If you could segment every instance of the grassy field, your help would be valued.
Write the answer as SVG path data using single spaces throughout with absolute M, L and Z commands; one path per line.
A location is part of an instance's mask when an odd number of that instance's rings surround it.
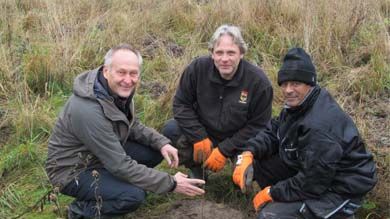
M 59 195 L 55 201 L 49 202 L 46 195 L 51 188 L 44 170 L 48 138 L 57 115 L 67 98 L 71 94 L 73 78 L 83 71 L 95 68 L 102 63 L 105 52 L 112 46 L 122 42 L 132 44 L 140 50 L 144 58 L 143 74 L 136 98 L 137 113 L 144 123 L 157 129 L 172 115 L 171 108 L 172 96 L 183 69 L 195 56 L 207 54 L 207 42 L 216 28 L 223 23 L 239 25 L 250 48 L 245 58 L 263 68 L 275 87 L 274 114 L 278 114 L 281 104 L 281 94 L 276 83 L 276 76 L 283 56 L 290 47 L 301 46 L 311 53 L 318 72 L 320 85 L 328 88 L 340 104 L 353 118 L 377 162 L 379 182 L 374 190 L 369 194 L 359 215 L 363 218 L 389 218 L 390 184 L 390 128 L 390 0 L 240 0 L 133 0 L 129 1 L 111 0 L 2 0 L 0 6 L 0 218 L 64 218 L 63 207 L 73 199 Z M 231 172 L 227 169 L 213 180 L 214 184 L 208 185 L 206 198 L 246 211 L 251 211 L 251 198 L 240 194 L 229 181 Z M 156 215 L 170 203 L 185 198 L 178 195 L 159 196 L 151 194 L 148 198 L 148 203 L 134 214 L 140 218 L 146 218 L 151 215 Z M 172 172 L 163 164 L 158 168 Z

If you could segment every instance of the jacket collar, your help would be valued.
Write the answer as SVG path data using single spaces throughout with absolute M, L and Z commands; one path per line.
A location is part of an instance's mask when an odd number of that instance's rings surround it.
M 109 97 L 113 98 L 113 101 L 116 106 L 127 116 L 132 116 L 128 113 L 130 113 L 130 107 L 129 109 L 130 104 L 129 104 L 133 97 L 134 92 L 132 92 L 130 96 L 126 98 L 122 98 L 113 92 L 110 88 L 107 80 L 103 75 L 102 71 L 100 70 L 97 75 L 97 80 L 95 83 L 95 87 L 99 87 L 96 85 L 100 85 L 103 87 L 103 91 L 106 93 L 105 96 L 108 92 Z
M 321 90 L 320 86 L 316 85 L 311 90 L 307 95 L 299 106 L 292 108 L 287 108 L 285 107 L 286 112 L 293 115 L 300 115 L 304 113 L 313 106 L 317 99 L 319 95 Z
M 114 99 L 99 81 L 98 78 L 99 72 L 103 71 L 102 70 L 102 66 L 90 72 L 88 79 L 89 83 L 87 84 L 89 85 L 93 84 L 92 88 L 94 92 L 93 92 L 96 99 L 100 104 L 102 106 L 103 112 L 106 117 L 112 121 L 123 121 L 127 124 L 130 125 L 133 121 L 134 110 L 133 95 L 131 96 L 129 101 L 125 104 L 129 104 L 130 113 L 129 118 L 115 105 Z M 131 121 L 128 120 L 131 118 Z
M 229 81 L 222 79 L 218 70 L 215 66 L 213 61 L 211 57 L 210 58 L 212 62 L 212 66 L 211 64 L 208 70 L 209 74 L 209 80 L 215 83 L 230 87 L 235 87 L 239 86 L 244 73 L 243 64 L 242 65 L 243 61 L 241 58 L 239 65 L 233 78 L 230 80 Z

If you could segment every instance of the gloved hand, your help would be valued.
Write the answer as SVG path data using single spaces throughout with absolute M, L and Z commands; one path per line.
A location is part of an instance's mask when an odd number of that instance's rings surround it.
M 253 200 L 253 205 L 256 211 L 258 211 L 261 206 L 268 202 L 272 202 L 273 200 L 271 196 L 270 195 L 270 186 L 269 186 L 265 188 L 264 189 L 257 193 Z
M 205 162 L 204 167 L 213 171 L 213 172 L 217 172 L 223 169 L 224 166 L 226 162 L 226 158 L 220 151 L 217 146 L 217 148 L 214 149 L 209 157 Z
M 235 169 L 233 173 L 233 181 L 236 185 L 240 187 L 240 188 L 243 193 L 247 193 L 246 192 L 250 185 L 252 185 L 253 177 L 253 155 L 250 151 L 246 151 L 239 155 L 237 160 Z
M 196 163 L 202 163 L 210 156 L 212 148 L 212 143 L 209 138 L 206 138 L 198 142 L 193 145 L 193 158 Z

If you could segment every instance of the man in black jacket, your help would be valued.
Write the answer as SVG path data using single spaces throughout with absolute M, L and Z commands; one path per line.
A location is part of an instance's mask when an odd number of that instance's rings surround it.
M 214 33 L 209 43 L 210 56 L 205 56 L 197 58 L 186 68 L 182 76 L 173 102 L 174 120 L 169 120 L 163 130 L 163 134 L 172 140 L 174 146 L 178 148 L 181 163 L 190 168 L 194 177 L 202 177 L 200 165 L 203 163 L 206 168 L 215 172 L 222 170 L 228 158 L 234 158 L 239 154 L 244 159 L 245 167 L 241 167 L 240 171 L 235 171 L 235 175 L 241 179 L 240 187 L 245 191 L 244 178 L 251 166 L 253 156 L 251 151 L 243 147 L 244 143 L 262 129 L 266 128 L 271 118 L 271 109 L 273 93 L 271 83 L 260 68 L 244 60 L 243 57 L 247 49 L 238 26 L 222 25 Z
M 256 149 L 254 162 L 255 178 L 262 189 L 253 199 L 254 208 L 260 211 L 258 218 L 346 218 L 353 215 L 361 202 L 362 197 L 373 188 L 376 182 L 376 170 L 372 155 L 366 151 L 365 146 L 352 119 L 345 113 L 327 91 L 317 85 L 315 68 L 311 61 L 310 57 L 302 48 L 293 48 L 286 55 L 281 69 L 278 74 L 278 83 L 281 87 L 285 102 L 284 108 L 276 119 L 272 120 L 272 129 L 261 132 L 254 138 L 248 141 L 247 145 Z

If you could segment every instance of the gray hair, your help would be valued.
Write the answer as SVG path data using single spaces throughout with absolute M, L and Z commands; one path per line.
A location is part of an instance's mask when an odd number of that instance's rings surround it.
M 224 24 L 217 28 L 210 40 L 208 44 L 208 48 L 211 53 L 213 52 L 215 44 L 219 39 L 221 36 L 226 35 L 230 35 L 233 39 L 234 43 L 239 47 L 241 54 L 245 54 L 247 50 L 247 46 L 243 38 L 240 30 L 238 26 L 228 25 Z
M 133 52 L 137 57 L 138 59 L 139 66 L 141 67 L 143 60 L 141 55 L 138 51 L 128 44 L 120 44 L 116 46 L 111 48 L 106 54 L 104 57 L 104 66 L 109 67 L 110 69 L 112 62 L 112 57 L 114 53 L 120 50 L 125 50 Z

